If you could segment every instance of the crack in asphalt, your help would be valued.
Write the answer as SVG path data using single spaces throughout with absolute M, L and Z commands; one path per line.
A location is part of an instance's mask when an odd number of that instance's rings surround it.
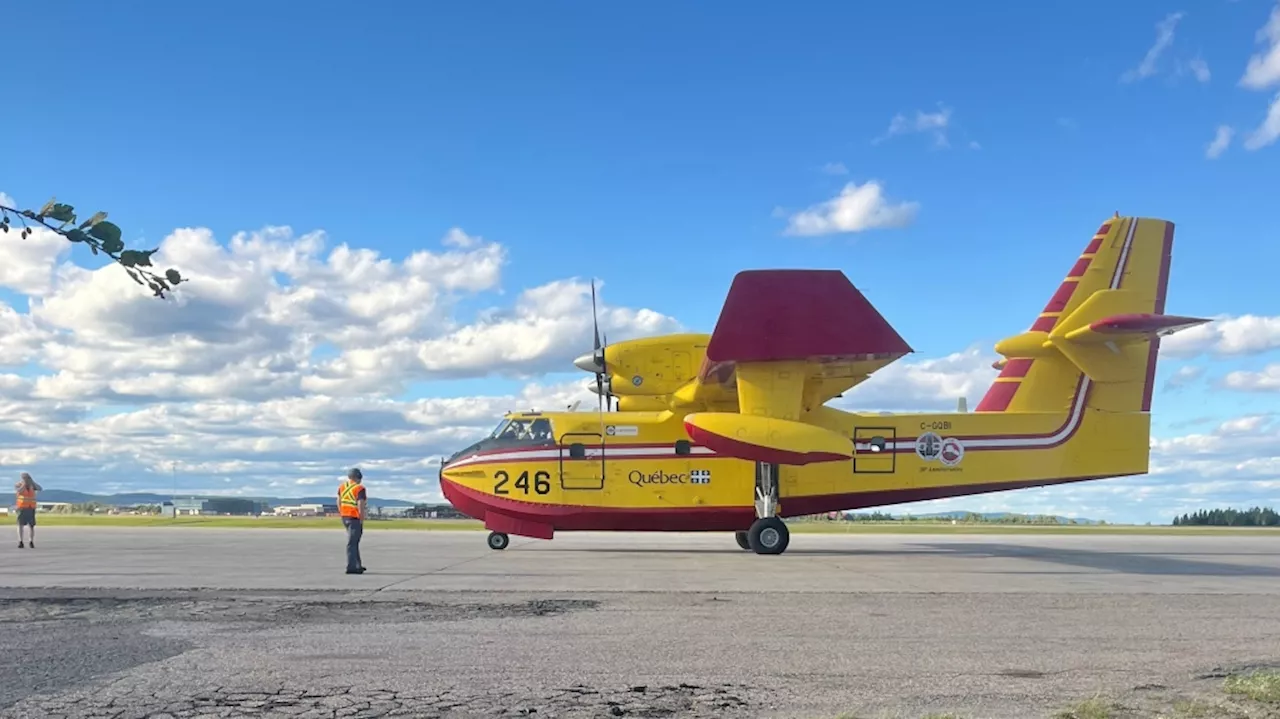
M 555 718 L 600 717 L 728 717 L 751 716 L 754 704 L 742 696 L 745 687 L 731 684 L 707 685 L 683 683 L 654 686 L 645 685 L 596 687 L 581 683 L 531 692 L 507 688 L 450 688 L 428 691 L 406 691 L 376 687 L 343 685 L 320 688 L 280 686 L 237 687 L 215 686 L 192 688 L 186 698 L 158 697 L 144 684 L 121 680 L 88 692 L 29 700 L 21 707 L 0 712 L 0 717 L 58 716 L 67 717 L 111 717 L 115 719 L 175 719 L 199 716 L 282 716 L 340 718 L 421 717 L 443 719 L 470 717 L 540 717 Z

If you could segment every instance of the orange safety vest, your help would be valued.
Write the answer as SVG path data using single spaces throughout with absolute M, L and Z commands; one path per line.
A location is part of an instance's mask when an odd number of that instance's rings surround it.
M 37 507 L 36 498 L 36 492 L 34 488 L 19 487 L 16 491 L 17 496 L 16 505 L 19 510 L 28 509 L 34 509 Z
M 357 496 L 362 485 L 353 481 L 347 480 L 338 489 L 339 511 L 340 515 L 344 517 L 360 518 L 359 506 Z

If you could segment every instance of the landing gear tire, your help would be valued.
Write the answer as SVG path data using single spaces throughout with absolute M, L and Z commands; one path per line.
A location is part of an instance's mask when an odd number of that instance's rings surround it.
M 734 536 L 737 543 L 741 549 L 750 551 L 751 549 L 748 536 L 748 532 L 744 531 L 737 531 Z
M 776 516 L 758 519 L 753 523 L 747 534 L 749 549 L 758 554 L 782 554 L 789 544 L 789 532 L 784 522 Z
M 487 542 L 489 548 L 495 550 L 503 550 L 507 548 L 510 541 L 508 535 L 504 533 L 492 532 L 488 535 Z

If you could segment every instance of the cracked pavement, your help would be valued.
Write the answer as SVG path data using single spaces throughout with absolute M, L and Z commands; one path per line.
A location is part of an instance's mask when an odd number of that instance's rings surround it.
M 368 532 L 364 555 L 372 571 L 356 578 L 341 575 L 341 531 L 148 529 L 68 530 L 49 528 L 38 551 L 11 558 L 0 585 L 0 717 L 262 716 L 341 717 L 833 717 L 845 712 L 907 716 L 950 711 L 995 718 L 1041 716 L 1100 691 L 1130 698 L 1170 697 L 1210 689 L 1218 666 L 1280 662 L 1280 563 L 1268 537 L 794 536 L 788 555 L 761 558 L 735 549 L 730 536 L 570 536 L 490 552 L 476 533 Z

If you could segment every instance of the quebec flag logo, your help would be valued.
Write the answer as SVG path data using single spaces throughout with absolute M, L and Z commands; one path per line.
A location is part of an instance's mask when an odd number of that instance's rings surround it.
M 690 480 L 691 484 L 709 484 L 711 478 L 711 474 L 710 470 L 692 470 L 690 473 Z

